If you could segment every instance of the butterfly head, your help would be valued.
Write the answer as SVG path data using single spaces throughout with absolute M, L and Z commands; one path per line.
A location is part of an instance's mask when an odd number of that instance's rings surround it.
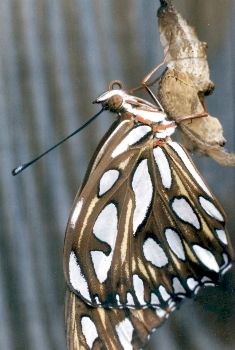
M 108 110 L 112 112 L 119 112 L 123 109 L 123 105 L 125 101 L 125 98 L 127 95 L 124 90 L 120 89 L 112 89 L 114 90 L 110 90 L 104 93 L 98 97 L 96 99 L 93 103 L 100 103 L 104 109 Z

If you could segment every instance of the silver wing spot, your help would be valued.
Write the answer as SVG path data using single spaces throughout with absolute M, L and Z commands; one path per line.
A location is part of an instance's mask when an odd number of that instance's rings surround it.
M 148 170 L 147 159 L 143 159 L 140 163 L 136 169 L 133 178 L 132 184 L 132 188 L 134 192 L 135 198 L 135 207 L 133 217 L 133 234 L 135 234 L 138 227 L 142 223 L 146 216 L 146 214 L 151 203 L 152 198 L 153 194 L 153 188 L 149 172 Z

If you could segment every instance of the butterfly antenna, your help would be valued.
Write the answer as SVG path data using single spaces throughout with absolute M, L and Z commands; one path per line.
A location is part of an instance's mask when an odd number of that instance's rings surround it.
M 84 124 L 69 135 L 50 148 L 35 158 L 28 162 L 21 165 L 17 167 L 12 170 L 12 174 L 13 176 L 17 175 L 27 168 L 28 167 L 37 161 L 63 143 L 76 134 L 82 130 L 99 116 L 104 110 L 104 108 L 102 108 L 98 113 L 93 116 L 86 122 Z

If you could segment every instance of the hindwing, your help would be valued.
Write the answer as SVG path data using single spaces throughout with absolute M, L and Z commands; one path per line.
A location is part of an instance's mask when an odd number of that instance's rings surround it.
M 169 315 L 169 311 L 158 308 L 140 309 L 105 309 L 101 307 L 96 308 L 88 305 L 73 293 L 67 290 L 66 301 L 66 316 L 65 316 L 67 332 L 67 347 L 71 350 L 84 349 L 88 350 L 92 349 L 113 350 L 133 350 L 141 349 L 149 339 L 149 335 L 165 321 Z

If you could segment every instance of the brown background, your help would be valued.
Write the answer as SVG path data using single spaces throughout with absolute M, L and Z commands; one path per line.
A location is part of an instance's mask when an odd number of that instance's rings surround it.
M 72 202 L 90 158 L 99 140 L 111 123 L 114 117 L 107 113 L 68 143 L 14 179 L 9 172 L 20 163 L 29 160 L 75 129 L 98 110 L 91 102 L 96 96 L 105 90 L 110 79 L 121 79 L 127 87 L 135 86 L 149 70 L 162 60 L 163 55 L 156 26 L 156 10 L 159 4 L 156 0 L 0 0 L 0 162 L 1 237 L 0 243 L 0 349 L 6 350 L 64 350 L 63 305 L 65 288 L 62 267 L 62 252 L 64 231 Z M 234 269 L 226 275 L 221 287 L 203 290 L 194 301 L 187 301 L 181 309 L 173 314 L 165 325 L 156 332 L 148 349 L 175 350 L 231 350 L 235 348 Z M 208 52 L 212 78 L 216 84 L 216 91 L 208 100 L 207 105 L 211 114 L 219 117 L 224 126 L 229 149 L 235 150 L 234 140 L 235 48 L 235 2 L 231 0 L 176 0 L 175 3 L 195 26 L 201 39 L 209 43 Z M 234 240 L 235 169 L 223 168 L 211 160 L 195 158 L 197 165 L 223 204 L 227 213 L 230 230 Z

